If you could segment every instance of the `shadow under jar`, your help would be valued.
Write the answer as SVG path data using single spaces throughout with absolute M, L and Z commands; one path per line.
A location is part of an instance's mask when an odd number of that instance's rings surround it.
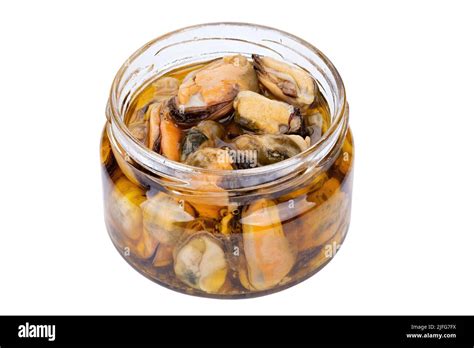
M 148 43 L 129 58 L 119 71 L 113 83 L 106 111 L 107 119 L 101 142 L 101 162 L 106 226 L 115 247 L 129 264 L 146 277 L 170 289 L 193 295 L 221 298 L 238 298 L 259 296 L 282 290 L 302 281 L 317 272 L 335 255 L 347 232 L 350 218 L 353 166 L 353 141 L 348 125 L 348 108 L 343 84 L 337 71 L 328 59 L 314 47 L 293 35 L 271 28 L 248 24 L 232 23 L 217 23 L 188 27 L 163 36 Z M 327 125 L 317 140 L 305 151 L 277 163 L 255 168 L 229 170 L 200 168 L 173 161 L 149 149 L 133 136 L 126 124 L 127 115 L 153 81 L 178 69 L 237 53 L 251 60 L 252 54 L 270 57 L 294 64 L 307 71 L 316 81 L 324 109 Z

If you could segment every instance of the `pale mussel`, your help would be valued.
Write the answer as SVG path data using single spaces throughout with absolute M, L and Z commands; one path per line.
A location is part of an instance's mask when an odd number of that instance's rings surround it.
M 235 97 L 240 91 L 248 90 L 257 92 L 259 88 L 256 74 L 252 64 L 244 57 L 240 55 L 228 56 L 216 60 L 206 65 L 200 69 L 190 72 L 184 79 L 178 90 L 178 95 L 169 101 L 169 105 L 171 112 L 171 116 L 176 124 L 182 127 L 190 127 L 205 119 L 217 120 L 227 115 L 232 112 L 232 104 Z
M 235 121 L 245 128 L 260 134 L 296 134 L 305 135 L 304 120 L 298 108 L 284 102 L 272 100 L 252 91 L 243 91 L 238 94 L 233 103 L 235 111 Z
M 214 121 L 210 120 L 205 120 L 200 122 L 197 126 L 192 127 L 185 135 L 181 144 L 181 160 L 182 162 L 186 161 L 187 157 L 201 148 L 210 147 L 216 147 L 218 140 L 224 138 L 224 129 L 222 125 Z
M 239 151 L 247 154 L 248 160 L 256 161 L 257 166 L 263 166 L 276 163 L 294 156 L 301 152 L 306 150 L 309 146 L 309 139 L 304 139 L 298 135 L 277 135 L 269 134 L 255 135 L 245 134 L 240 136 L 239 136 L 232 141 L 232 145 Z
M 263 85 L 268 92 L 276 98 L 298 107 L 305 109 L 314 103 L 318 90 L 317 85 L 309 73 L 299 67 L 275 59 L 270 57 L 266 57 L 255 54 L 252 55 L 255 69 L 257 72 L 259 82 Z
M 174 254 L 174 271 L 177 277 L 183 282 L 193 288 L 209 293 L 217 293 L 225 283 L 228 271 L 228 267 L 222 243 L 210 233 L 203 231 L 199 231 L 191 235 L 176 248 Z

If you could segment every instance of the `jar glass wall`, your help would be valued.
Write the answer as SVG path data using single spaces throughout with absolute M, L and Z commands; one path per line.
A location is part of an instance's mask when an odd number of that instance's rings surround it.
M 119 71 L 113 83 L 107 109 L 107 121 L 101 141 L 101 158 L 106 226 L 114 245 L 129 264 L 155 282 L 178 291 L 195 295 L 224 298 L 252 297 L 278 291 L 298 283 L 317 272 L 335 255 L 349 227 L 353 169 L 353 141 L 348 126 L 348 110 L 343 84 L 335 68 L 321 52 L 301 39 L 271 28 L 239 23 L 217 23 L 190 27 L 163 36 L 149 43 L 132 55 Z M 135 97 L 153 80 L 179 67 L 211 60 L 230 54 L 240 54 L 247 57 L 256 54 L 273 57 L 298 65 L 310 73 L 317 81 L 319 89 L 326 100 L 331 121 L 330 126 L 318 142 L 299 154 L 283 161 L 262 167 L 228 171 L 197 168 L 169 160 L 145 147 L 131 135 L 124 122 L 125 115 Z

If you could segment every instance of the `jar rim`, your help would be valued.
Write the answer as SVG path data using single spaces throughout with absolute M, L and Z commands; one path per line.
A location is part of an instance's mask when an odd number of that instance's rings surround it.
M 310 43 L 294 35 L 281 30 L 266 26 L 255 24 L 239 22 L 213 22 L 188 26 L 162 35 L 148 42 L 132 54 L 121 67 L 115 77 L 110 90 L 106 113 L 112 127 L 112 132 L 117 141 L 122 146 L 129 156 L 152 172 L 162 174 L 165 167 L 174 173 L 212 175 L 216 177 L 230 178 L 244 176 L 263 175 L 285 170 L 290 170 L 297 167 L 298 163 L 309 161 L 314 161 L 318 158 L 323 158 L 332 148 L 331 143 L 334 145 L 341 132 L 346 129 L 348 116 L 346 94 L 343 82 L 337 70 L 332 63 L 323 53 Z M 149 149 L 132 136 L 122 117 L 119 102 L 120 85 L 128 67 L 143 53 L 153 45 L 159 42 L 178 34 L 203 28 L 217 27 L 223 25 L 229 27 L 239 27 L 254 28 L 272 32 L 303 46 L 323 61 L 325 70 L 331 74 L 335 81 L 337 89 L 336 108 L 329 127 L 319 140 L 304 151 L 280 162 L 260 167 L 230 170 L 200 168 L 171 160 Z M 216 39 L 227 39 L 217 35 Z

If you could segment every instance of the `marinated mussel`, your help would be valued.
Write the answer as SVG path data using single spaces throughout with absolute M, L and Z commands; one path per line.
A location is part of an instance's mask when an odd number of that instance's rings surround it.
M 180 84 L 179 80 L 175 78 L 169 77 L 163 77 L 152 83 L 154 90 L 153 97 L 153 101 L 157 102 L 161 102 L 170 98 L 177 95 Z
M 204 148 L 200 149 L 188 156 L 185 163 L 192 166 L 204 168 L 208 169 L 223 170 L 233 170 L 232 159 L 227 150 L 208 147 Z
M 140 104 L 145 104 L 136 110 L 131 116 L 128 121 L 128 127 L 135 138 L 150 148 L 154 148 L 155 142 L 159 135 L 159 132 L 157 132 L 155 124 L 159 124 L 159 120 L 156 119 L 156 112 L 157 107 L 161 107 L 161 102 L 167 100 L 178 93 L 179 82 L 177 79 L 169 77 L 163 77 L 152 83 L 152 98 L 149 103 L 144 97 Z M 153 121 L 148 121 L 153 114 L 155 118 Z
M 169 106 L 171 110 L 171 114 L 176 124 L 185 127 L 189 127 L 196 124 L 200 121 L 206 119 L 216 120 L 229 114 L 232 110 L 232 104 L 235 97 L 239 91 L 249 90 L 254 91 L 258 91 L 258 82 L 256 74 L 251 63 L 244 57 L 240 55 L 222 57 L 210 63 L 198 70 L 190 72 L 184 79 L 179 88 L 178 96 L 170 100 Z
M 148 147 L 154 151 L 159 153 L 172 160 L 179 161 L 180 157 L 180 144 L 183 133 L 181 129 L 170 119 L 170 110 L 166 99 L 159 103 L 153 104 L 150 106 L 149 127 L 149 134 Z
M 242 285 L 248 289 L 259 290 L 264 290 L 275 286 L 282 281 L 285 276 L 290 272 L 295 262 L 295 252 L 290 245 L 284 233 L 280 220 L 277 207 L 274 202 L 270 200 L 260 199 L 247 207 L 243 212 L 242 218 L 243 234 L 243 241 L 246 264 L 240 272 L 240 278 Z
M 304 135 L 304 123 L 303 118 L 298 109 L 293 106 L 283 102 L 269 99 L 257 93 L 249 91 L 243 91 L 238 94 L 234 101 L 235 117 L 235 121 L 245 128 L 260 134 L 299 134 Z
M 187 223 L 194 220 L 195 212 L 193 208 L 185 202 L 181 201 L 170 195 L 163 192 L 159 192 L 142 204 L 143 216 L 143 223 L 144 229 L 154 236 L 159 242 L 168 245 L 174 245 L 179 239 L 186 228 Z
M 305 71 L 299 67 L 268 57 L 261 56 L 254 54 L 252 56 L 257 73 L 259 82 L 276 98 L 304 109 L 310 106 L 315 100 L 318 90 L 314 79 Z
M 188 156 L 196 151 L 200 148 L 209 147 L 216 147 L 218 139 L 222 139 L 224 136 L 224 129 L 222 125 L 214 121 L 210 120 L 203 120 L 198 125 L 193 127 L 188 131 L 183 139 L 181 146 L 181 161 L 185 162 Z
M 153 255 L 159 242 L 143 228 L 143 216 L 141 206 L 146 200 L 144 192 L 138 187 L 122 175 L 115 183 L 115 187 L 110 194 L 108 202 L 108 209 L 107 220 L 114 230 L 113 232 L 115 236 L 123 241 L 124 253 L 128 250 L 135 256 L 141 259 L 147 259 Z
M 224 284 L 226 279 L 228 268 L 225 254 L 222 247 L 222 243 L 211 234 L 207 232 L 197 232 L 199 233 L 193 234 L 176 249 L 174 257 L 174 270 L 177 277 L 186 284 L 196 289 L 210 293 L 217 293 Z
M 123 176 L 115 181 L 113 189 L 108 198 L 108 213 L 107 218 L 111 225 L 114 226 L 117 231 L 121 236 L 126 237 L 132 240 L 137 240 L 142 234 L 142 214 L 140 206 L 146 199 L 145 192 L 135 185 L 125 177 Z
M 269 134 L 261 135 L 252 135 L 247 134 L 237 137 L 232 141 L 232 145 L 239 151 L 246 151 L 256 157 L 258 167 L 259 166 L 264 166 L 282 161 L 296 155 L 301 152 L 306 150 L 309 146 L 309 142 L 298 135 L 273 135 Z

